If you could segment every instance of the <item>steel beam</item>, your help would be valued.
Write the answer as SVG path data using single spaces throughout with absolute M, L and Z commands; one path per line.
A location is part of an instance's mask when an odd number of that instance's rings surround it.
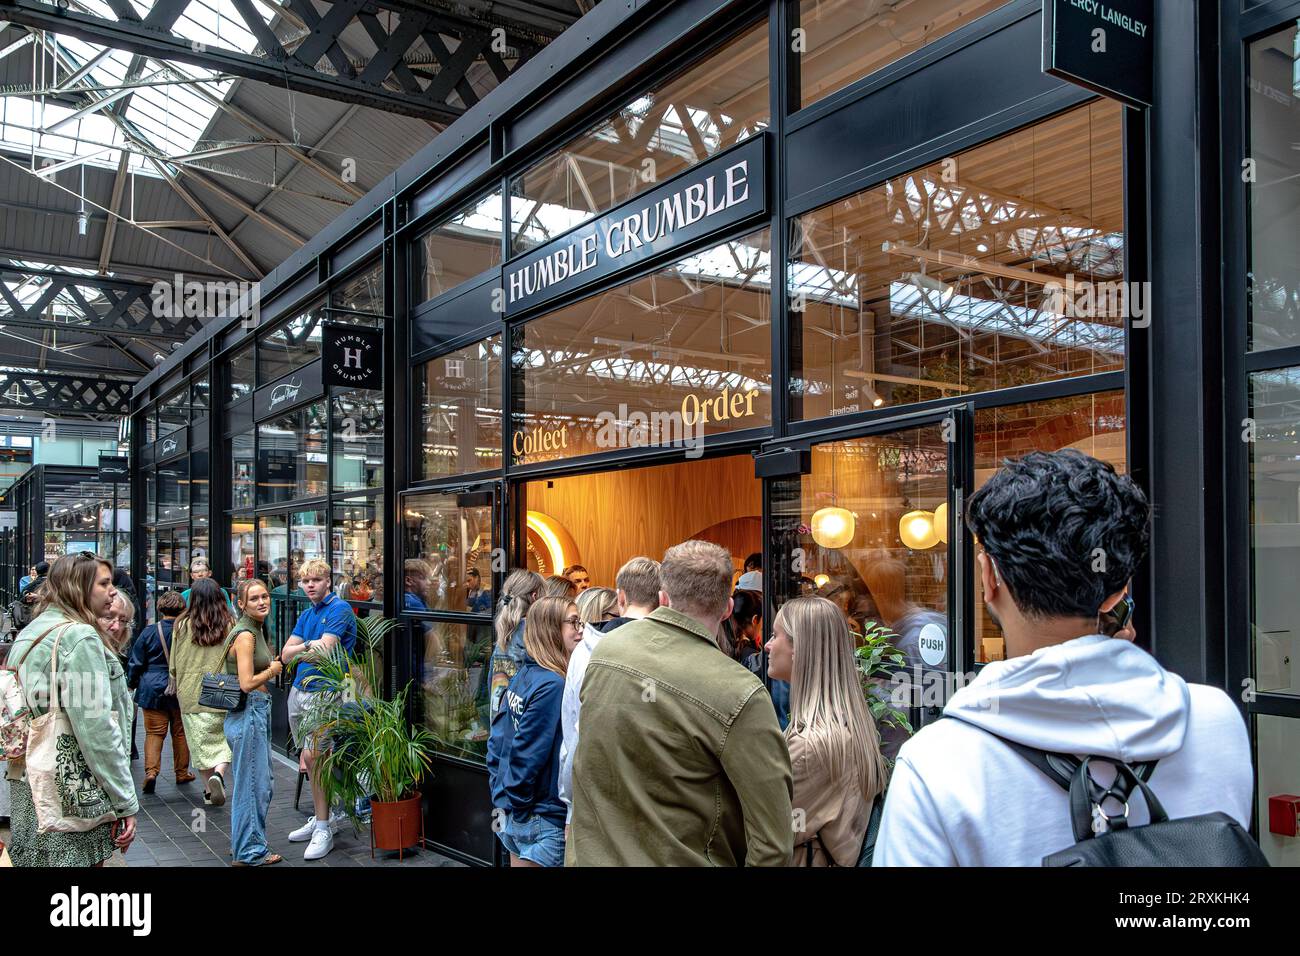
M 36 409 L 43 412 L 56 411 L 90 414 L 125 415 L 128 411 L 130 393 L 134 383 L 130 380 L 101 378 L 92 376 L 64 375 L 32 370 L 24 371 L 0 371 L 0 405 L 9 408 Z
M 96 276 L 74 275 L 53 270 L 29 269 L 0 264 L 0 325 L 44 331 L 83 332 L 107 336 L 130 337 L 171 342 L 182 341 L 201 330 L 202 322 L 197 316 L 159 316 L 154 313 L 150 285 Z M 9 286 L 14 282 L 29 282 L 34 279 L 42 280 L 42 293 L 30 304 L 23 304 Z M 46 317 L 48 308 L 56 299 L 71 313 L 67 318 L 57 320 Z M 87 291 L 99 293 L 106 301 L 92 305 L 86 296 Z
M 453 9 L 414 5 L 400 0 L 334 0 L 322 16 L 311 3 L 289 0 L 287 6 L 313 31 L 296 49 L 289 51 L 251 3 L 237 3 L 235 9 L 263 48 L 260 54 L 198 44 L 172 32 L 172 25 L 192 0 L 160 0 L 142 22 L 127 0 L 109 0 L 117 18 L 95 15 L 36 0 L 0 0 L 0 17 L 27 27 L 75 37 L 159 60 L 178 61 L 327 98 L 444 123 L 453 122 L 466 109 L 450 100 L 448 93 L 459 90 L 467 108 L 467 73 L 477 63 L 485 63 L 498 80 L 503 67 L 514 71 L 559 32 L 523 20 L 524 12 L 493 5 L 482 23 L 456 14 Z M 354 23 L 362 23 L 378 50 L 372 60 L 379 67 L 355 69 L 339 40 L 345 30 Z M 423 36 L 440 68 L 420 85 L 403 59 Z M 499 50 L 492 50 L 495 26 L 505 30 L 505 43 L 519 55 L 507 68 Z M 453 39 L 458 47 L 452 52 L 443 38 Z M 327 62 L 333 72 L 320 68 Z M 391 32 L 380 24 L 392 24 Z

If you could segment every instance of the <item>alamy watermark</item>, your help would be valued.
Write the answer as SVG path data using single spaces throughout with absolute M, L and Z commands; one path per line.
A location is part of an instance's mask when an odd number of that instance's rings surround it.
M 1066 275 L 1063 281 L 1053 279 L 1044 284 L 1043 309 L 1070 318 L 1092 319 L 1121 317 L 1130 320 L 1132 327 L 1142 329 L 1149 327 L 1151 320 L 1152 293 L 1150 282 L 1103 281 L 1099 282 L 1077 279 L 1072 273 Z
M 217 281 L 186 280 L 183 274 L 177 272 L 170 281 L 157 280 L 151 288 L 152 311 L 156 317 L 173 319 L 184 317 L 188 318 L 239 317 L 245 328 L 256 327 L 260 320 L 260 283 L 239 280 Z

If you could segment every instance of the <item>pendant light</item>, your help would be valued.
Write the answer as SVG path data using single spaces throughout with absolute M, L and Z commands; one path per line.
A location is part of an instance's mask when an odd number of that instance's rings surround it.
M 948 507 L 946 501 L 936 508 L 933 518 L 934 531 L 939 542 L 947 543 L 948 539 Z
M 940 540 L 935 533 L 934 515 L 928 511 L 920 510 L 914 510 L 903 515 L 899 524 L 899 536 L 903 543 L 912 550 L 924 550 L 934 546 Z
M 821 508 L 813 514 L 810 521 L 812 537 L 817 544 L 828 549 L 838 549 L 846 546 L 852 541 L 856 530 L 856 520 L 852 512 L 837 506 Z M 835 489 L 835 447 L 832 443 L 830 452 L 832 456 L 831 465 L 832 490 L 831 495 L 833 501 L 838 501 Z

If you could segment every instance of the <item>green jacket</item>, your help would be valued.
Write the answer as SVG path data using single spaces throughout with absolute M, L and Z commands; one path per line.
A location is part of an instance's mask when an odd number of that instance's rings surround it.
M 791 763 L 771 699 L 758 678 L 719 650 L 714 636 L 691 617 L 661 606 L 646 619 L 630 622 L 609 633 L 594 650 L 580 690 L 580 737 L 573 770 L 573 812 L 565 864 L 579 866 L 787 865 L 793 848 Z
M 92 626 L 77 622 L 59 637 L 57 671 L 60 676 L 59 707 L 66 712 L 78 745 L 89 768 L 104 789 L 118 818 L 138 813 L 137 795 L 130 768 L 130 735 L 134 702 L 128 689 L 122 663 Z M 59 611 L 50 609 L 40 615 L 18 635 L 7 661 L 12 666 L 21 661 L 18 676 L 34 718 L 46 712 L 50 696 L 50 655 L 58 631 L 50 633 L 28 653 L 28 648 L 44 633 L 71 620 Z

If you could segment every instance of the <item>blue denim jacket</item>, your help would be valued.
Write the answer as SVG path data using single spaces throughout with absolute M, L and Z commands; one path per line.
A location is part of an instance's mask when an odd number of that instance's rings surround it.
M 560 827 L 565 824 L 566 808 L 559 796 L 559 780 L 561 733 L 561 708 L 565 681 L 563 677 L 542 667 L 525 654 L 523 666 L 511 681 L 498 711 L 494 713 L 487 757 L 493 806 L 508 811 L 516 821 L 536 814 Z

